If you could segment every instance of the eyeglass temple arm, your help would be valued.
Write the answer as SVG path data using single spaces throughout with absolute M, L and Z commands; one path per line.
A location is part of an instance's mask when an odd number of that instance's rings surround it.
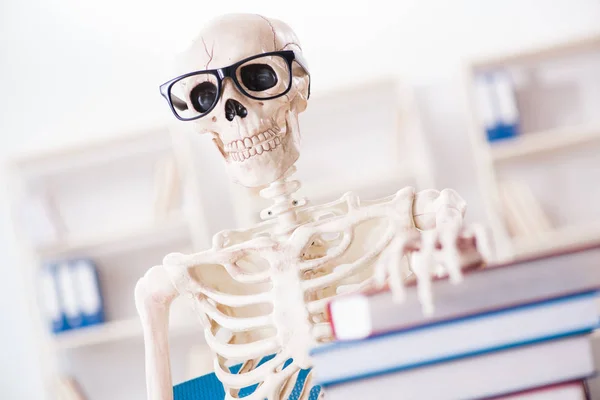
M 301 54 L 301 53 L 294 50 L 292 50 L 294 54 L 295 61 L 302 67 L 308 76 L 309 80 L 308 86 L 308 90 L 307 99 L 310 98 L 311 90 L 311 79 L 310 74 L 307 63 Z
M 186 102 L 176 96 L 172 94 L 170 95 L 171 101 L 174 107 L 181 111 L 184 111 L 188 109 L 188 106 Z

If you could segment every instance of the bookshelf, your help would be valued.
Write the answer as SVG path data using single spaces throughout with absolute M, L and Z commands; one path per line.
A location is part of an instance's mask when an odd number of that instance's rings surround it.
M 582 210 L 596 202 L 599 195 L 591 186 L 596 160 L 593 152 L 600 148 L 600 119 L 592 109 L 597 109 L 600 99 L 597 94 L 600 84 L 600 33 L 590 36 L 469 62 L 465 69 L 465 88 L 469 116 L 471 141 L 476 163 L 479 185 L 483 195 L 484 203 L 500 259 L 506 260 L 542 251 L 600 241 L 600 216 L 591 211 L 586 215 Z M 518 133 L 514 136 L 493 141 L 486 133 L 489 116 L 482 108 L 476 82 L 476 78 L 499 71 L 510 76 L 515 105 L 518 111 Z M 527 220 L 531 230 L 528 235 L 516 234 L 510 227 Z M 518 182 L 527 192 L 507 195 L 504 184 Z
M 34 322 L 39 364 L 50 399 L 59 398 L 61 382 L 74 380 L 87 400 L 110 398 L 117 400 L 142 396 L 145 386 L 142 329 L 135 307 L 133 293 L 136 282 L 149 267 L 162 263 L 162 257 L 173 251 L 193 252 L 210 246 L 210 237 L 203 219 L 204 212 L 193 173 L 189 172 L 191 155 L 179 146 L 174 133 L 176 128 L 165 124 L 116 133 L 101 140 L 88 141 L 64 147 L 23 154 L 10 161 L 12 215 L 22 261 L 20 266 L 27 290 L 26 295 Z M 96 267 L 104 306 L 105 322 L 53 333 L 44 315 L 44 298 L 40 296 L 40 273 L 45 265 L 81 258 L 92 260 Z M 204 345 L 199 322 L 186 299 L 177 299 L 171 314 L 170 335 L 177 340 L 172 355 L 185 363 L 189 351 L 195 346 Z M 134 378 L 123 383 L 119 368 L 132 369 Z M 174 368 L 175 381 L 189 378 L 183 368 Z M 163 170 L 166 160 L 176 167 L 169 176 Z M 103 370 L 101 386 L 96 375 L 99 369 Z M 160 197 L 166 192 L 179 195 Z

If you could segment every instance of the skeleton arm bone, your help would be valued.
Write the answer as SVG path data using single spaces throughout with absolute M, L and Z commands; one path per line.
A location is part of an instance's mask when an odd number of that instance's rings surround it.
M 437 238 L 435 244 L 439 243 L 443 251 L 437 253 L 447 259 L 451 256 L 455 258 L 462 258 L 463 262 L 474 263 L 473 257 L 476 253 L 486 260 L 493 259 L 494 251 L 488 237 L 488 232 L 479 224 L 471 224 L 464 227 L 463 220 L 466 209 L 466 203 L 458 193 L 451 189 L 445 189 L 439 192 L 435 190 L 425 190 L 416 194 L 413 204 L 413 220 L 416 227 L 422 231 L 435 231 Z M 453 280 L 459 279 L 460 265 L 447 266 Z
M 445 189 L 441 191 L 433 190 L 424 190 L 416 194 L 413 203 L 413 220 L 416 227 L 423 232 L 420 251 L 413 258 L 413 271 L 417 274 L 417 278 L 426 278 L 418 274 L 430 273 L 434 263 L 439 261 L 447 270 L 453 282 L 460 282 L 462 278 L 460 259 L 457 246 L 459 237 L 463 224 L 463 219 L 466 209 L 466 203 L 453 189 Z M 437 246 L 441 246 L 441 251 L 438 255 L 441 260 L 435 260 Z
M 413 202 L 413 220 L 416 227 L 421 230 L 427 230 L 435 228 L 439 226 L 462 226 L 464 216 L 466 209 L 466 203 L 453 189 L 445 189 L 441 191 L 433 190 L 424 190 L 416 193 Z
M 393 240 L 393 245 L 386 250 L 382 263 L 376 269 L 376 280 L 380 285 L 389 277 L 388 281 L 396 301 L 401 302 L 405 298 L 404 287 L 404 277 L 400 273 L 400 259 L 406 255 L 410 255 L 410 267 L 417 281 L 418 294 L 425 313 L 429 314 L 433 312 L 433 296 L 430 277 L 440 272 L 440 267 L 448 274 L 452 282 L 457 283 L 462 280 L 462 266 L 481 261 L 480 247 L 485 257 L 490 255 L 485 233 L 479 226 L 463 228 L 463 219 L 466 209 L 466 202 L 452 189 L 439 190 L 426 190 L 415 193 L 412 204 L 412 217 L 416 232 L 404 232 Z M 419 236 L 415 241 L 414 234 Z
M 172 284 L 166 272 L 162 266 L 154 266 L 137 282 L 135 289 L 135 299 L 136 307 L 142 323 L 145 347 L 147 395 L 148 400 L 173 400 L 173 395 L 168 338 L 169 311 L 172 301 L 177 297 L 178 293 Z

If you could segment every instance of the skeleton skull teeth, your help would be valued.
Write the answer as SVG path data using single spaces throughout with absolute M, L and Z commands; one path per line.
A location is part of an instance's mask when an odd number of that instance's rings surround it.
M 286 129 L 275 126 L 265 131 L 242 139 L 232 141 L 224 145 L 225 152 L 228 158 L 236 162 L 242 162 L 252 157 L 259 156 L 266 152 L 272 151 L 281 145 L 283 142 L 282 140 L 286 134 Z

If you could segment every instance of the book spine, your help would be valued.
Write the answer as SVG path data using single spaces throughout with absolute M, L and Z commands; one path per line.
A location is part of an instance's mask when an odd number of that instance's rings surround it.
M 498 128 L 500 131 L 500 136 L 503 138 L 514 137 L 518 135 L 519 119 L 519 114 L 514 91 L 514 86 L 510 76 L 506 71 L 499 71 L 494 76 L 493 85 L 497 103 L 498 115 Z
M 491 75 L 483 74 L 476 77 L 475 82 L 475 97 L 476 105 L 482 124 L 487 136 L 488 141 L 496 140 L 498 123 L 498 113 L 494 102 L 495 94 Z
M 65 314 L 61 306 L 57 285 L 56 272 L 56 265 L 49 264 L 44 266 L 40 275 L 40 301 L 45 316 L 53 333 L 59 333 L 68 329 L 68 327 Z
M 77 293 L 73 276 L 69 262 L 63 261 L 58 264 L 56 273 L 59 296 L 69 330 L 81 327 L 83 324 L 83 320 L 77 297 Z
M 73 262 L 71 266 L 71 270 L 77 294 L 77 301 L 80 311 L 82 319 L 82 326 L 98 324 L 104 322 L 104 311 L 103 302 L 99 282 L 97 268 L 91 260 L 81 259 Z

